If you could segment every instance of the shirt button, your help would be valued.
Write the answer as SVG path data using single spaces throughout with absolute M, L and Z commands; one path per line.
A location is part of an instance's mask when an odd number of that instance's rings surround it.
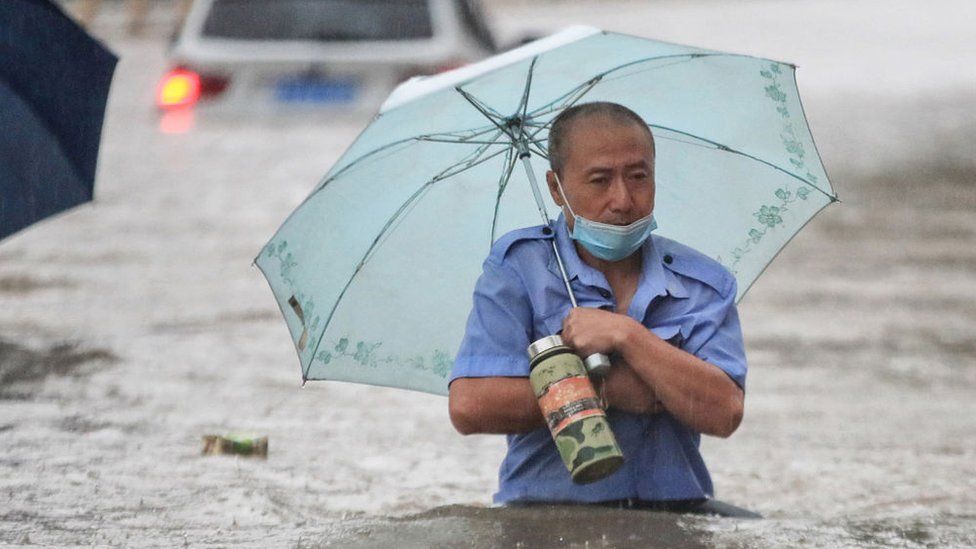
M 668 254 L 663 257 L 664 264 L 665 263 L 670 265 L 673 261 L 673 257 L 669 254 Z
M 611 294 L 611 292 L 605 289 L 601 288 L 599 290 L 598 288 L 598 292 L 604 299 L 610 298 Z

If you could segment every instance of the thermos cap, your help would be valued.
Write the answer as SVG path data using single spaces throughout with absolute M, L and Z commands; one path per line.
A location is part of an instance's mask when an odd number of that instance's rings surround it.
M 611 363 L 608 356 L 601 353 L 595 353 L 585 358 L 584 363 L 588 371 L 592 376 L 602 377 L 609 373 Z
M 564 346 L 561 336 L 557 335 L 551 335 L 537 340 L 530 344 L 527 349 L 530 360 L 533 359 L 540 354 L 555 347 Z

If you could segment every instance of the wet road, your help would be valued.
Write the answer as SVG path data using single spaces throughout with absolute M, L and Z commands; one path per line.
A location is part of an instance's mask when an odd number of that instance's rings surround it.
M 323 382 L 299 389 L 298 361 L 272 297 L 250 259 L 366 123 L 362 117 L 279 121 L 199 117 L 188 134 L 164 134 L 150 105 L 152 88 L 165 63 L 160 36 L 126 39 L 107 21 L 100 30 L 122 56 L 107 120 L 95 202 L 0 243 L 0 543 L 68 545 L 320 545 L 344 542 L 376 547 L 392 537 L 424 545 L 423 533 L 460 521 L 471 526 L 471 546 L 623 546 L 642 543 L 650 534 L 645 524 L 631 534 L 614 526 L 634 515 L 602 510 L 589 517 L 607 529 L 528 530 L 524 515 L 487 509 L 504 445 L 500 437 L 461 437 L 451 429 L 442 397 Z M 967 76 L 949 71 L 933 83 L 935 46 L 921 39 L 917 52 L 915 81 L 881 63 L 877 78 L 885 94 L 857 79 L 854 60 L 823 67 L 832 58 L 807 37 L 787 42 L 777 31 L 754 37 L 784 14 L 802 15 L 808 26 L 830 29 L 839 25 L 807 3 L 758 2 L 727 20 L 742 24 L 762 14 L 752 31 L 732 31 L 714 14 L 711 27 L 680 33 L 681 24 L 703 17 L 711 3 L 654 7 L 665 38 L 789 58 L 812 65 L 800 82 L 815 134 L 842 202 L 816 218 L 763 275 L 740 306 L 751 365 L 745 421 L 733 438 L 703 442 L 719 498 L 756 510 L 768 517 L 762 521 L 652 516 L 677 545 L 964 546 L 976 544 L 976 337 L 976 175 L 969 147 L 976 131 L 972 96 L 961 91 Z M 230 430 L 258 431 L 271 437 L 268 461 L 200 457 L 201 435 Z M 602 25 L 591 4 L 575 3 L 554 14 L 510 3 L 494 15 L 508 33 L 586 16 Z M 945 49 L 960 43 L 956 17 L 941 16 L 942 32 L 914 26 L 914 14 L 891 9 L 882 15 L 893 29 L 940 40 Z M 858 55 L 879 59 L 885 34 L 865 32 Z M 645 8 L 623 1 L 613 18 L 625 19 Z M 869 21 L 868 5 L 845 20 Z M 557 524 L 581 523 L 586 517 L 559 517 Z M 831 48 L 848 48 L 841 32 Z M 957 3 L 936 4 L 949 14 Z

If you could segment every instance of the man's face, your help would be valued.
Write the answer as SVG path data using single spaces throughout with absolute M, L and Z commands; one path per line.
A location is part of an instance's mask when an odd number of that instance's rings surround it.
M 594 221 L 618 225 L 627 225 L 650 214 L 654 207 L 655 184 L 654 175 L 654 145 L 646 130 L 632 123 L 616 121 L 597 116 L 575 120 L 569 130 L 566 141 L 566 151 L 562 171 L 559 176 L 566 199 L 575 214 Z M 552 197 L 558 205 L 563 206 L 564 202 L 558 191 L 554 174 L 549 170 L 547 180 Z M 575 221 L 567 215 L 567 226 L 572 230 Z

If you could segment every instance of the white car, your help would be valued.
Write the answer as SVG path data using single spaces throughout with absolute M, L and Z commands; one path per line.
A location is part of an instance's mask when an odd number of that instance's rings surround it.
M 204 105 L 276 112 L 309 109 L 375 110 L 397 83 L 416 75 L 432 74 L 457 67 L 495 53 L 496 47 L 476 0 L 196 0 L 192 6 L 169 54 L 173 67 L 160 82 L 157 92 L 157 106 L 164 111 Z

